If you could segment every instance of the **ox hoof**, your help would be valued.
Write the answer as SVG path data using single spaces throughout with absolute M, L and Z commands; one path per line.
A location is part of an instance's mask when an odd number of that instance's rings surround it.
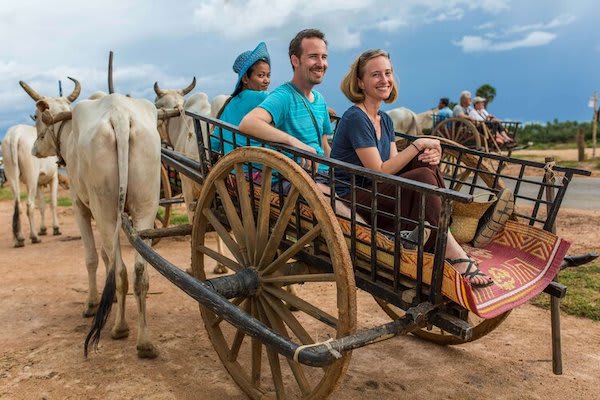
M 24 240 L 17 240 L 17 241 L 14 246 L 15 248 L 24 247 L 25 245 L 25 244 Z
M 113 329 L 111 332 L 111 338 L 115 340 L 123 339 L 128 337 L 129 335 L 129 328 L 122 328 L 120 329 Z
M 35 237 L 31 238 L 32 245 L 33 244 L 41 243 L 41 239 L 38 238 L 38 237 Z
M 61 233 L 59 228 L 58 227 L 54 227 L 53 230 L 53 235 L 56 236 L 63 234 Z
M 147 344 L 143 345 L 139 345 L 135 348 L 137 348 L 137 354 L 139 358 L 146 359 L 153 359 L 157 357 L 158 357 L 159 353 L 158 349 L 153 345 L 151 344 Z
M 224 264 L 218 263 L 214 268 L 213 272 L 216 274 L 224 274 L 228 272 L 228 268 L 223 265 Z
M 88 318 L 93 317 L 96 313 L 96 312 L 98 305 L 90 305 L 88 304 L 86 309 L 82 312 L 82 316 L 85 318 Z
M 47 228 L 41 228 L 39 232 L 38 233 L 39 236 L 43 236 L 47 235 Z

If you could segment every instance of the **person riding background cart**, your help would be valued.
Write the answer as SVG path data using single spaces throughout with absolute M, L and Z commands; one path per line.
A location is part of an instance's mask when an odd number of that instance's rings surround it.
M 512 143 L 513 139 L 508 135 L 497 118 L 488 112 L 485 107 L 486 99 L 478 96 L 473 100 L 474 108 L 469 112 L 469 116 L 472 120 L 486 123 L 486 125 L 490 127 L 496 141 L 499 145 Z

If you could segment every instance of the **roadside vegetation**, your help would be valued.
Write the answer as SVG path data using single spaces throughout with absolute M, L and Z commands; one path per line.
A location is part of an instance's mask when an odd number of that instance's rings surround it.
M 600 264 L 596 263 L 588 265 L 569 269 L 562 271 L 559 275 L 559 282 L 569 287 L 565 298 L 561 299 L 560 307 L 562 311 L 568 314 L 591 319 L 596 321 L 600 321 Z M 535 305 L 546 309 L 550 309 L 550 296 L 542 292 L 530 302 Z

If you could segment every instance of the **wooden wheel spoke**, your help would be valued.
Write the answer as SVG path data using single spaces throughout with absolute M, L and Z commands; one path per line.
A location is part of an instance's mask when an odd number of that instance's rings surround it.
M 259 267 L 264 265 L 272 260 L 284 235 L 287 226 L 295 207 L 299 194 L 298 188 L 292 185 L 291 189 L 286 198 L 280 213 L 279 217 L 276 222 L 260 261 Z
M 221 263 L 227 267 L 237 272 L 244 268 L 239 264 L 233 260 L 203 245 L 198 245 L 197 250 L 206 255 Z
M 229 355 L 229 360 L 232 362 L 236 361 L 242 344 L 244 339 L 246 335 L 241 329 L 237 329 L 234 339 L 232 343 Z M 251 307 L 249 302 L 245 302 L 243 306 L 244 311 L 249 312 Z
M 256 338 L 252 336 L 251 343 L 251 381 L 254 386 L 260 386 L 261 376 L 262 354 L 262 343 Z M 251 300 L 251 315 L 256 318 L 261 319 L 258 312 L 256 300 Z
M 304 300 L 282 289 L 265 284 L 264 289 L 277 298 L 283 300 L 290 305 L 295 307 L 301 311 L 326 324 L 337 330 L 338 320 L 326 312 L 316 307 Z
M 256 249 L 254 261 L 254 265 L 258 265 L 266 244 L 268 238 L 270 213 L 271 206 L 270 202 L 271 196 L 271 181 L 272 169 L 265 165 L 263 165 L 262 174 L 263 180 L 261 188 L 261 195 L 259 205 L 257 220 L 257 226 Z
M 276 392 L 276 397 L 278 400 L 282 400 L 286 398 L 285 390 L 279 357 L 278 353 L 276 352 L 268 346 L 265 346 L 266 351 L 272 377 Z M 257 305 L 258 312 L 260 316 L 260 319 L 272 328 L 274 328 L 269 322 L 268 317 L 265 310 L 262 307 L 260 302 Z
M 254 260 L 256 248 L 255 246 L 256 242 L 256 230 L 252 206 L 250 199 L 250 197 L 254 198 L 254 193 L 250 193 L 249 185 L 246 179 L 246 174 L 243 169 L 243 165 L 240 163 L 235 164 L 237 186 L 243 225 L 244 231 L 246 235 L 246 242 L 249 260 Z
M 321 227 L 318 223 L 308 232 L 299 239 L 291 246 L 286 250 L 274 261 L 270 264 L 264 267 L 262 271 L 261 275 L 267 275 L 273 272 L 283 266 L 286 262 L 292 258 L 306 246 L 309 243 L 321 234 Z M 260 271 L 262 265 L 259 265 L 258 271 Z
M 307 395 L 311 392 L 310 385 L 307 379 L 302 365 L 290 358 L 286 358 L 286 360 L 303 395 Z M 276 329 L 281 335 L 289 339 L 291 339 L 282 321 L 271 307 L 264 297 L 263 298 L 259 298 L 261 306 L 267 317 L 272 328 Z
M 267 293 L 264 297 L 264 298 L 270 306 L 291 330 L 298 339 L 304 344 L 311 344 L 315 343 L 314 339 L 310 335 L 296 318 L 286 305 L 281 302 L 281 300 Z
M 240 264 L 244 264 L 245 262 L 240 249 L 237 243 L 232 239 L 227 230 L 220 222 L 214 214 L 211 209 L 203 209 L 203 215 L 205 216 L 216 231 L 219 236 L 236 259 Z
M 237 211 L 223 181 L 221 180 L 215 180 L 215 185 L 223 204 L 225 211 L 227 217 L 243 256 L 246 265 L 249 265 L 249 259 L 247 258 L 248 252 L 247 253 L 246 237 L 242 223 L 237 213 Z
M 313 282 L 335 282 L 335 274 L 331 273 L 324 273 L 322 274 L 310 274 L 294 275 L 274 276 L 270 276 L 261 278 L 262 282 L 269 283 L 274 283 L 282 285 L 287 285 L 300 283 Z

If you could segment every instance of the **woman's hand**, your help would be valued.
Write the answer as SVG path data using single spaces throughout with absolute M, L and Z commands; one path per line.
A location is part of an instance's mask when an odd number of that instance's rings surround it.
M 421 152 L 427 149 L 433 149 L 437 150 L 440 155 L 442 153 L 441 148 L 440 141 L 436 139 L 430 138 L 420 138 L 418 139 L 417 139 L 413 142 Z
M 439 165 L 441 160 L 441 151 L 437 149 L 433 148 L 429 148 L 427 149 L 426 149 L 418 155 L 418 160 L 424 163 L 431 165 Z

